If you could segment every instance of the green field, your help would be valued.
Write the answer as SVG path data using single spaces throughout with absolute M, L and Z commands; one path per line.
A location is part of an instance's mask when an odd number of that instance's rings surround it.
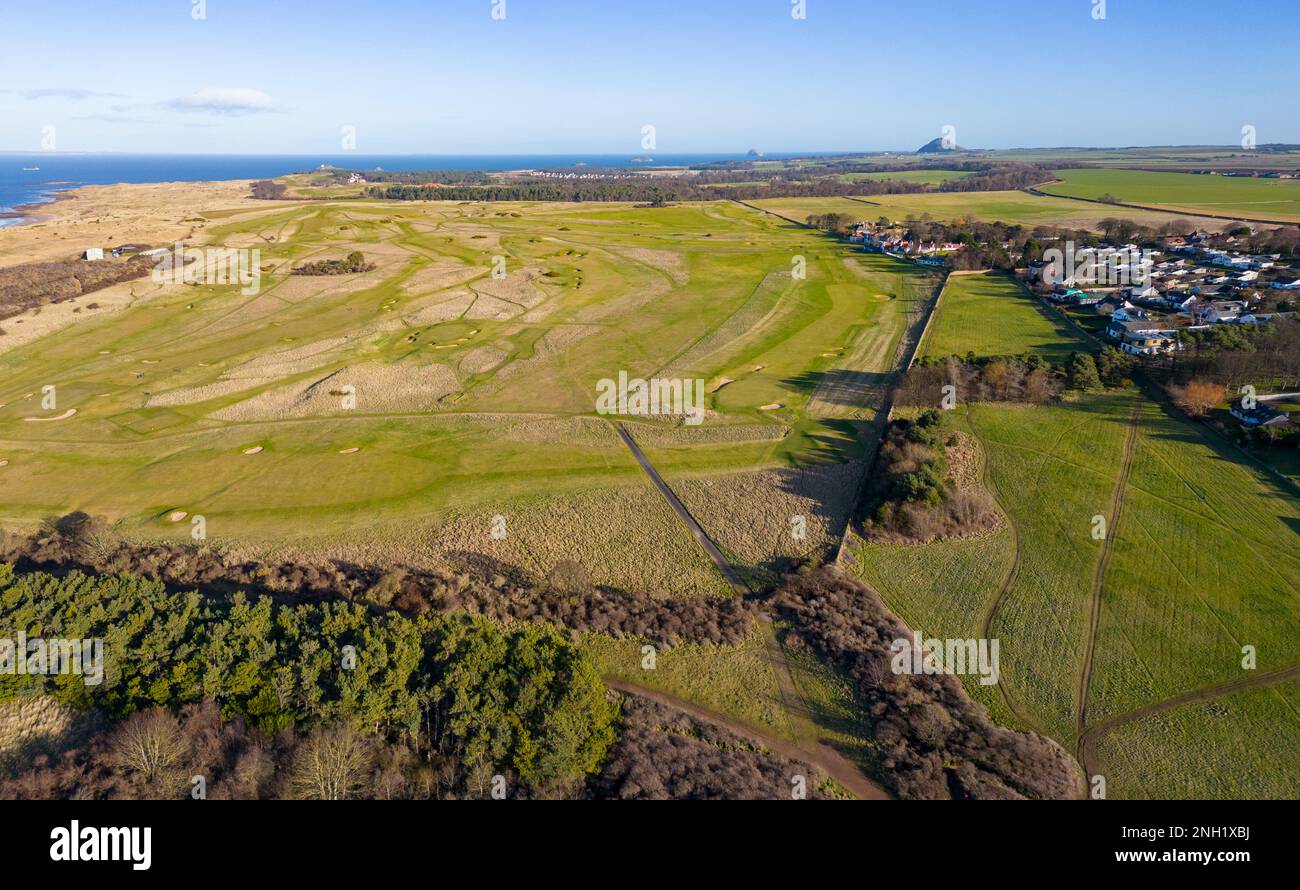
M 1107 736 L 1098 750 L 1100 772 L 1107 777 L 1109 798 L 1246 799 L 1295 799 L 1300 790 L 1300 734 L 1295 730 L 1300 722 L 1300 682 L 1291 682 L 1191 703 L 1120 726 Z
M 0 355 L 0 518 L 15 527 L 75 509 L 120 521 L 124 532 L 143 538 L 188 538 L 191 516 L 202 515 L 211 542 L 362 558 L 405 558 L 436 562 L 448 553 L 476 553 L 542 576 L 567 558 L 580 560 L 596 582 L 687 596 L 726 592 L 720 576 L 641 471 L 607 419 L 595 414 L 596 381 L 619 376 L 703 379 L 709 388 L 705 421 L 694 428 L 671 418 L 631 418 L 629 426 L 663 473 L 688 488 L 712 480 L 744 497 L 731 480 L 818 466 L 858 467 L 865 452 L 859 434 L 875 420 L 858 381 L 888 371 L 910 306 L 933 289 L 934 273 L 884 257 L 870 257 L 826 237 L 728 201 L 649 210 L 622 205 L 316 203 L 211 217 L 207 243 L 261 249 L 262 287 L 248 296 L 232 285 L 172 285 L 120 312 L 95 318 Z M 753 546 L 735 508 L 714 512 L 712 532 L 735 553 L 806 555 L 786 534 Z M 359 249 L 377 268 L 361 274 L 309 277 L 287 274 L 302 261 L 340 257 Z M 815 546 L 829 547 L 844 518 L 822 517 Z M 41 407 L 42 386 L 56 386 L 57 411 Z M 505 277 L 492 277 L 493 257 L 503 258 Z M 505 520 L 505 537 L 491 536 L 497 515 Z M 800 259 L 807 277 L 791 275 Z
M 1042 190 L 1051 194 L 1097 200 L 1108 194 L 1121 202 L 1157 206 L 1175 211 L 1188 211 L 1281 220 L 1300 220 L 1300 180 L 1294 180 L 1115 169 L 1066 169 L 1056 173 L 1062 182 L 1041 186 Z M 1117 208 L 1113 215 L 1120 216 L 1125 208 Z
M 844 197 L 764 199 L 753 201 L 754 205 L 803 221 L 811 214 L 839 211 L 855 219 L 874 220 L 882 216 L 895 220 L 925 217 L 946 222 L 961 220 L 999 221 L 1027 226 L 1050 226 L 1097 229 L 1100 221 L 1109 217 L 1121 217 L 1154 227 L 1183 218 L 1172 213 L 1126 208 L 1116 208 L 1048 196 L 1033 195 L 1023 191 L 993 191 L 989 192 L 932 192 L 908 194 L 866 196 L 857 202 Z
M 1056 364 L 1063 364 L 1071 352 L 1087 349 L 1089 345 L 1063 320 L 1049 314 L 1021 283 L 1004 273 L 951 275 L 946 285 L 922 346 L 922 354 L 933 357 L 964 356 L 972 352 L 978 357 L 1037 354 Z
M 933 169 L 925 170 L 903 170 L 878 173 L 857 173 L 845 174 L 845 179 L 856 180 L 892 180 L 937 186 L 948 181 L 965 178 L 974 175 L 974 171 L 968 171 Z
M 1129 391 L 1097 395 L 1051 407 L 971 406 L 965 419 L 985 450 L 988 480 L 1012 526 L 983 538 L 926 545 L 861 545 L 855 549 L 855 574 L 874 587 L 909 625 L 937 637 L 993 636 L 1001 641 L 1002 690 L 997 694 L 966 677 L 968 690 L 1001 722 L 1048 733 L 1071 749 L 1078 742 L 1078 683 L 1085 664 L 1092 587 L 1101 563 L 1102 545 L 1090 534 L 1095 515 L 1114 521 L 1113 504 L 1125 461 L 1125 441 L 1135 421 L 1129 473 L 1109 562 L 1103 575 L 1085 725 L 1116 719 L 1179 696 L 1206 691 L 1253 676 L 1241 667 L 1242 646 L 1255 646 L 1259 673 L 1298 665 L 1295 642 L 1300 636 L 1300 568 L 1295 539 L 1300 530 L 1300 501 L 1264 474 L 1245 465 L 1188 422 Z M 1188 796 L 1197 793 L 1295 796 L 1295 764 L 1276 763 L 1264 775 L 1252 775 L 1222 752 L 1238 746 L 1269 755 L 1288 746 L 1252 735 L 1260 724 L 1290 739 L 1300 732 L 1295 696 L 1253 694 L 1252 721 L 1221 720 L 1187 738 L 1163 728 L 1169 720 L 1127 722 L 1099 740 L 1094 768 L 1108 777 L 1111 796 Z M 1191 780 L 1175 768 L 1149 769 L 1163 758 L 1187 765 L 1190 750 L 1199 758 L 1219 757 L 1218 774 Z M 1199 717 L 1180 724 L 1198 732 L 1207 725 Z

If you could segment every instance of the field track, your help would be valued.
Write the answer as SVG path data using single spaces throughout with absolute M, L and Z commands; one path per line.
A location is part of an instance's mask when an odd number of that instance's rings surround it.
M 1076 696 L 1077 704 L 1076 734 L 1080 744 L 1086 728 L 1086 712 L 1088 692 L 1092 675 L 1097 631 L 1100 620 L 1102 593 L 1120 523 L 1125 493 L 1133 462 L 1141 409 L 1144 403 L 1140 398 L 1134 402 L 1130 416 L 1123 449 L 1121 470 L 1113 492 L 1107 531 L 1097 565 L 1091 589 L 1088 628 L 1084 648 L 1084 661 L 1081 668 Z
M 1158 702 L 1097 722 L 1080 735 L 1078 746 L 1078 759 L 1089 777 L 1096 774 L 1096 748 L 1101 739 L 1112 730 L 1128 723 L 1184 705 L 1251 689 L 1271 686 L 1276 684 L 1300 679 L 1300 665 L 1293 665 L 1249 677 L 1186 693 Z
M 883 788 L 866 777 L 857 767 L 828 745 L 821 743 L 798 743 L 767 735 L 715 712 L 666 693 L 617 680 L 606 678 L 606 685 L 621 692 L 649 699 L 746 738 L 784 757 L 804 762 L 821 770 L 861 800 L 893 800 L 892 796 Z

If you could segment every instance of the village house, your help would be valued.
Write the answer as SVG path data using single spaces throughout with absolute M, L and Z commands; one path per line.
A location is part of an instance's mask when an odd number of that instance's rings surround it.
M 1107 335 L 1118 341 L 1122 350 L 1133 355 L 1157 355 L 1179 350 L 1178 334 L 1176 329 L 1156 321 L 1149 320 L 1137 321 L 1115 321 L 1113 317 L 1107 328 Z
M 1292 423 L 1288 414 L 1277 410 L 1267 405 L 1257 403 L 1255 407 L 1247 409 L 1242 406 L 1240 402 L 1235 402 L 1230 409 L 1230 414 L 1241 422 L 1244 427 L 1251 429 L 1262 427 L 1277 427 L 1288 426 Z

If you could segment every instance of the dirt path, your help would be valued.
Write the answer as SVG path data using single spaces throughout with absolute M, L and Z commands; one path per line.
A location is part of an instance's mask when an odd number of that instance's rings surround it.
M 750 593 L 728 561 L 646 457 L 622 423 L 616 423 L 616 428 L 619 435 L 625 443 L 642 469 L 647 474 L 682 522 L 709 556 L 738 595 L 744 596 Z
M 1189 692 L 1142 707 L 1130 712 L 1100 721 L 1085 730 L 1079 739 L 1078 757 L 1088 776 L 1092 776 L 1097 773 L 1096 750 L 1098 745 L 1105 735 L 1119 726 L 1187 704 L 1210 699 L 1250 689 L 1270 686 L 1280 683 L 1300 679 L 1300 664 Z
M 892 796 L 883 788 L 865 776 L 855 765 L 829 746 L 822 743 L 794 742 L 769 735 L 710 710 L 667 693 L 618 680 L 606 679 L 607 686 L 625 693 L 646 698 L 689 715 L 696 719 L 726 729 L 786 758 L 803 762 L 820 769 L 861 800 L 892 800 Z
M 1002 501 L 999 493 L 991 478 L 990 465 L 990 450 L 987 443 L 980 435 L 967 410 L 966 419 L 968 430 L 978 443 L 983 454 L 982 484 L 994 499 L 999 509 L 1005 518 L 1012 535 L 1012 563 L 997 592 L 986 608 L 981 621 L 980 636 L 985 639 L 992 639 L 992 625 L 1006 597 L 1016 582 L 1021 566 L 1021 535 L 1019 527 Z M 1003 673 L 998 671 L 997 687 L 1007 708 L 1023 726 L 1034 728 L 1045 736 L 1038 723 L 1021 710 L 1012 695 Z

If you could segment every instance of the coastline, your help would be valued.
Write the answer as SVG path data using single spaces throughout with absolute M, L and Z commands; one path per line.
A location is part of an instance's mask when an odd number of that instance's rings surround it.
M 42 211 L 52 211 L 59 202 L 77 198 L 76 192 L 85 186 L 72 186 L 49 192 L 48 200 L 31 202 L 15 205 L 10 210 L 0 211 L 0 231 L 50 220 L 54 215 Z

